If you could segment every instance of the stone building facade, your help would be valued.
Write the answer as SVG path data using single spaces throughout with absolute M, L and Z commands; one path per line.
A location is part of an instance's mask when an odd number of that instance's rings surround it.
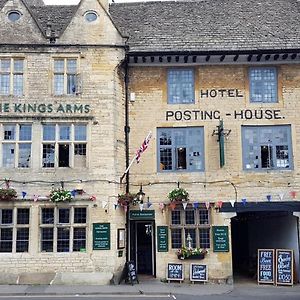
M 0 4 L 1 40 L 0 50 L 1 148 L 1 166 L 0 170 L 1 192 L 5 194 L 1 200 L 0 283 L 11 283 L 108 283 L 112 276 L 124 263 L 125 253 L 117 254 L 117 229 L 126 227 L 123 213 L 113 208 L 120 190 L 119 177 L 125 167 L 125 151 L 123 127 L 124 122 L 123 87 L 123 75 L 120 68 L 124 55 L 124 38 L 115 26 L 108 12 L 108 1 L 84 0 L 77 6 L 44 6 L 42 1 L 2 0 Z M 71 201 L 52 203 L 49 196 L 52 190 L 72 193 L 61 197 L 72 197 Z M 15 190 L 18 194 L 15 200 L 8 199 L 7 188 Z M 100 236 L 102 228 L 108 232 L 103 242 Z

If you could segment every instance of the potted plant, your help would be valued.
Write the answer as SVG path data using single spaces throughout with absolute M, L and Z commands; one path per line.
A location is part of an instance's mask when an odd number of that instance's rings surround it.
M 133 204 L 135 205 L 137 200 L 136 197 L 136 195 L 131 193 L 125 193 L 123 194 L 119 194 L 118 197 L 118 204 L 120 204 L 122 206 L 130 206 L 128 205 Z
M 181 188 L 174 188 L 168 195 L 168 199 L 172 202 L 177 202 L 188 201 L 189 194 L 185 189 Z
M 3 189 L 0 189 L 0 200 L 8 200 L 6 201 L 15 200 L 17 197 L 17 193 L 15 189 L 11 188 L 7 188 Z
M 206 255 L 209 252 L 205 249 L 197 248 L 188 248 L 184 246 L 182 248 L 178 250 L 177 255 L 178 259 L 184 260 L 185 259 L 204 259 Z
M 70 202 L 72 200 L 72 196 L 71 192 L 63 189 L 55 189 L 51 191 L 50 196 L 50 201 L 55 202 Z

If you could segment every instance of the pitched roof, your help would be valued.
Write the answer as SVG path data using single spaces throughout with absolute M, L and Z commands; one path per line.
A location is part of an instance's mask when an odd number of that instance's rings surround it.
M 115 3 L 110 5 L 110 12 L 115 23 L 124 35 L 129 35 L 128 43 L 130 52 L 175 51 L 214 51 L 223 50 L 227 51 L 238 50 L 283 49 L 300 48 L 300 1 L 295 0 L 195 0 L 191 1 L 161 2 Z
M 75 13 L 78 7 L 77 5 L 47 5 L 43 6 L 30 6 L 30 10 L 32 14 L 36 21 L 39 25 L 44 34 L 46 34 L 48 24 L 51 25 L 51 31 L 55 31 L 57 37 L 61 36 L 65 29 L 71 21 L 73 16 Z
M 8 0 L 0 0 L 0 9 L 2 9 L 3 8 L 5 4 Z

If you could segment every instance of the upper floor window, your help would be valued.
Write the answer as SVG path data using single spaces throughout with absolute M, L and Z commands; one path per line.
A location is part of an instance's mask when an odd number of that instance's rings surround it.
M 41 208 L 41 215 L 40 223 L 41 251 L 43 252 L 73 252 L 86 251 L 87 218 L 87 211 L 86 207 L 56 207 L 54 208 Z
M 157 147 L 158 155 L 158 171 L 204 171 L 204 136 L 203 127 L 189 127 L 187 128 L 159 128 L 157 138 L 158 143 Z
M 0 94 L 3 95 L 9 95 L 22 96 L 23 94 L 23 81 L 24 65 L 24 61 L 23 59 L 11 58 L 1 58 L 0 61 Z
M 10 11 L 7 15 L 8 19 L 13 22 L 14 22 L 18 21 L 21 17 L 21 13 L 18 11 Z
M 243 150 L 243 165 L 244 169 L 249 170 L 285 169 L 292 169 L 292 154 L 291 131 L 290 126 L 282 125 L 275 126 L 242 126 Z
M 250 102 L 264 102 L 262 103 L 278 102 L 277 89 L 277 72 L 276 68 L 272 67 L 258 67 L 254 68 L 250 68 L 249 72 L 250 86 Z
M 0 211 L 0 252 L 28 252 L 29 238 L 29 230 L 30 212 L 30 208 L 17 208 L 13 209 L 7 208 L 2 208 Z
M 210 215 L 210 211 L 203 207 L 195 209 L 188 206 L 185 210 L 181 209 L 176 209 L 171 211 L 170 221 L 171 237 L 171 242 L 172 248 L 180 248 L 183 246 L 187 246 L 187 240 L 188 234 L 192 239 L 192 247 L 194 248 L 198 247 L 207 249 L 210 248 L 210 234 L 211 224 Z
M 85 13 L 85 20 L 90 23 L 96 21 L 98 17 L 97 13 L 93 11 L 89 11 Z
M 194 84 L 194 73 L 193 69 L 169 69 L 168 72 L 168 103 L 171 104 L 190 103 L 194 103 L 195 99 Z
M 63 58 L 61 59 L 54 59 L 54 94 L 57 95 L 74 95 L 78 93 L 78 86 L 77 63 L 77 59 L 73 58 L 71 59 Z
M 32 130 L 32 124 L 2 124 L 2 166 L 5 168 L 27 168 L 31 167 L 31 160 Z
M 62 124 L 43 124 L 43 151 L 42 164 L 43 168 L 66 167 L 86 167 L 87 139 L 87 126 L 84 124 Z

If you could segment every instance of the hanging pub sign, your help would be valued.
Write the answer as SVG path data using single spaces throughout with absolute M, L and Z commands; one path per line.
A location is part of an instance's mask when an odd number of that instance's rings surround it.
M 196 281 L 203 282 L 207 282 L 208 280 L 208 272 L 207 265 L 200 264 L 196 264 L 192 263 L 191 265 L 190 263 L 190 281 L 192 282 Z
M 279 285 L 293 285 L 293 273 L 294 263 L 293 254 L 293 250 L 287 249 L 277 249 L 276 252 L 276 284 Z
M 183 281 L 184 279 L 184 271 L 183 264 L 179 263 L 168 263 L 167 268 L 167 274 L 166 276 L 168 281 Z
M 93 226 L 93 250 L 110 250 L 110 223 L 94 223 Z
M 157 248 L 158 252 L 168 252 L 168 226 L 157 226 Z
M 275 283 L 274 272 L 274 249 L 258 249 L 258 259 L 257 268 L 258 266 L 257 277 L 258 283 L 268 283 L 273 284 Z
M 228 230 L 228 226 L 214 226 L 212 227 L 213 241 L 213 252 L 229 252 L 229 243 Z

